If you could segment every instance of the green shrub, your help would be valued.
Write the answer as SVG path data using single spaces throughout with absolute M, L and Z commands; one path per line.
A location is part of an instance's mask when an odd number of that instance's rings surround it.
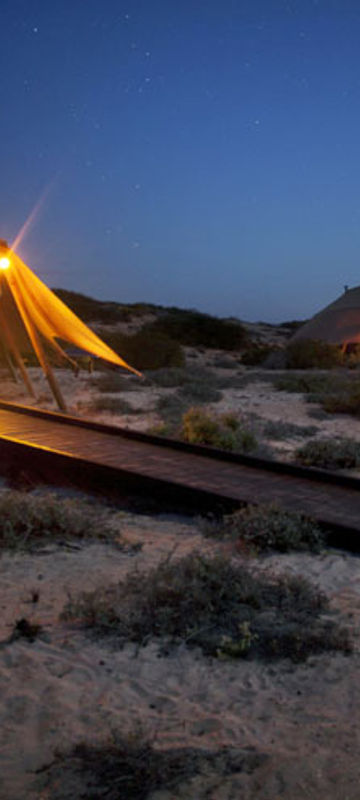
M 211 383 L 207 383 L 203 381 L 194 381 L 190 383 L 187 383 L 180 389 L 179 394 L 186 400 L 190 402 L 201 403 L 212 403 L 220 401 L 222 397 L 222 393 L 211 385 Z
M 47 797 L 52 800 L 146 800 L 151 797 L 184 797 L 183 791 L 187 789 L 191 797 L 194 778 L 202 788 L 201 797 L 208 796 L 215 779 L 217 785 L 220 779 L 235 778 L 239 773 L 252 774 L 268 757 L 253 748 L 237 748 L 221 747 L 217 750 L 206 750 L 202 748 L 177 748 L 167 749 L 155 747 L 136 731 L 130 735 L 114 732 L 109 740 L 99 744 L 81 742 L 65 752 L 56 751 L 49 765 L 38 771 L 35 788 L 38 792 L 38 797 Z
M 108 324 L 125 321 L 129 318 L 126 308 L 115 302 L 106 302 L 91 298 L 76 292 L 60 289 L 53 289 L 56 295 L 85 322 L 97 321 L 101 321 Z
M 344 357 L 339 346 L 326 343 L 322 341 L 307 339 L 292 342 L 288 345 L 286 350 L 287 356 L 287 364 L 290 369 L 302 369 L 315 368 L 326 369 L 338 366 L 344 362 Z
M 241 363 L 250 366 L 254 366 L 261 365 L 270 354 L 276 352 L 274 351 L 278 349 L 272 346 L 268 345 L 253 344 L 244 351 L 241 358 Z
M 198 407 L 192 407 L 183 415 L 181 435 L 184 440 L 192 444 L 201 444 L 227 450 L 234 450 L 246 453 L 255 450 L 257 446 L 257 442 L 253 434 L 239 425 L 234 430 L 234 424 L 233 420 L 229 425 L 227 414 L 225 417 L 214 417 L 203 409 Z
M 133 407 L 125 400 L 119 397 L 105 397 L 101 396 L 93 399 L 87 406 L 87 410 L 91 412 L 100 412 L 102 411 L 117 414 L 135 414 L 139 413 L 139 409 Z
M 269 420 L 264 425 L 262 433 L 268 439 L 277 439 L 298 438 L 308 436 L 313 436 L 317 434 L 318 430 L 317 426 L 303 426 L 279 420 Z
M 154 370 L 166 367 L 183 367 L 185 362 L 183 353 L 179 344 L 167 336 L 155 331 L 151 334 L 144 328 L 131 336 L 118 332 L 108 332 L 105 328 L 100 333 L 101 336 L 108 345 L 131 365 L 140 370 Z
M 196 311 L 176 309 L 169 309 L 155 321 L 143 327 L 142 331 L 150 338 L 154 335 L 159 335 L 168 337 L 180 344 L 188 346 L 214 348 L 232 351 L 243 347 L 247 340 L 247 333 L 244 327 L 239 323 L 217 318 Z
M 93 380 L 92 383 L 99 392 L 108 393 L 114 393 L 122 391 L 137 391 L 142 385 L 139 379 L 135 379 L 131 376 L 127 377 L 115 372 L 104 372 Z
M 122 304 L 112 301 L 102 301 L 71 291 L 57 288 L 52 291 L 83 320 L 87 322 L 100 321 L 106 324 L 110 324 L 120 322 L 127 322 L 131 319 L 151 313 L 157 314 L 161 311 L 162 307 L 146 303 Z
M 166 395 L 159 397 L 156 408 L 159 413 L 166 422 L 172 423 L 176 423 L 180 426 L 182 416 L 185 412 L 187 405 L 183 398 L 177 393 L 176 394 Z
M 149 380 L 157 386 L 164 388 L 169 388 L 181 386 L 189 380 L 188 371 L 184 368 L 168 367 L 170 368 L 160 368 L 155 371 L 147 371 L 146 376 L 148 380 Z
M 343 390 L 333 394 L 325 395 L 321 400 L 322 408 L 328 413 L 343 413 L 355 416 L 360 416 L 360 386 L 358 382 L 356 385 L 349 385 L 347 391 Z
M 175 562 L 166 559 L 144 576 L 135 571 L 118 585 L 100 589 L 69 599 L 61 617 L 66 620 L 78 620 L 94 635 L 111 636 L 112 643 L 118 642 L 120 646 L 129 641 L 142 644 L 152 637 L 160 640 L 162 654 L 167 654 L 171 645 L 184 641 L 189 646 L 199 646 L 205 654 L 222 658 L 254 656 L 267 659 L 288 657 L 296 661 L 305 660 L 309 654 L 334 649 L 350 652 L 351 648 L 348 633 L 333 621 L 321 619 L 321 613 L 327 609 L 327 599 L 303 579 L 284 577 L 278 580 L 255 576 L 244 567 L 233 566 L 230 560 L 220 556 L 208 558 L 193 553 Z
M 315 521 L 295 512 L 290 512 L 282 509 L 274 503 L 269 505 L 248 506 L 225 516 L 221 521 L 211 520 L 203 520 L 201 524 L 203 532 L 207 535 L 228 539 L 234 542 L 239 549 L 248 549 L 258 552 L 266 552 L 274 550 L 284 552 L 310 550 L 318 553 L 324 545 L 324 535 Z
M 212 363 L 213 368 L 220 369 L 232 370 L 236 368 L 236 362 L 231 356 L 221 355 L 215 357 Z
M 336 392 L 344 387 L 349 385 L 348 379 L 341 376 L 334 375 L 312 374 L 307 375 L 291 374 L 280 377 L 274 381 L 275 388 L 282 391 L 309 394 L 320 398 L 324 395 L 329 393 Z
M 304 465 L 328 469 L 343 469 L 358 468 L 360 465 L 360 443 L 354 441 L 349 439 L 344 438 L 340 439 L 325 439 L 311 440 L 295 451 L 295 458 Z
M 74 538 L 81 539 L 89 539 L 94 538 L 107 541 L 114 537 L 113 524 L 114 517 L 103 507 L 77 499 L 57 498 L 53 495 L 36 495 L 14 491 L 5 491 L 0 493 L 0 548 L 12 549 L 35 548 L 41 547 L 46 542 L 66 542 Z

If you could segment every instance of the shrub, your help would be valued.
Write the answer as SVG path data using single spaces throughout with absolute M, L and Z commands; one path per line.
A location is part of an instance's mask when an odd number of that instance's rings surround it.
M 347 391 L 343 390 L 338 391 L 337 393 L 325 395 L 321 400 L 321 404 L 324 410 L 328 413 L 343 413 L 356 416 L 360 416 L 360 385 L 358 384 L 348 385 Z
M 304 375 L 294 374 L 281 377 L 274 381 L 275 388 L 282 391 L 309 394 L 320 398 L 324 395 L 341 389 L 349 383 L 347 379 L 344 380 L 341 376 L 316 374 Z
M 148 370 L 146 374 L 147 379 L 156 385 L 163 388 L 169 388 L 181 386 L 189 380 L 187 370 L 184 368 L 168 367 L 170 368 L 160 368 L 153 372 Z
M 153 370 L 166 367 L 183 367 L 185 362 L 182 350 L 178 343 L 167 336 L 155 331 L 151 333 L 144 328 L 131 336 L 118 332 L 108 332 L 105 328 L 99 333 L 109 346 L 130 364 L 140 370 Z
M 201 346 L 226 350 L 235 350 L 243 347 L 247 339 L 247 333 L 245 329 L 240 323 L 218 318 L 192 310 L 175 309 L 168 310 L 156 320 L 143 327 L 142 331 L 150 338 L 154 335 L 159 335 L 168 337 L 182 345 L 197 347 Z
M 343 469 L 356 468 L 360 466 L 360 443 L 345 438 L 340 439 L 321 439 L 309 441 L 301 447 L 296 450 L 295 457 L 301 463 L 307 466 L 313 466 L 328 469 Z
M 206 656 L 231 657 L 257 656 L 266 659 L 288 657 L 296 661 L 305 660 L 310 653 L 336 649 L 350 652 L 351 646 L 347 632 L 328 619 L 323 621 L 319 615 L 328 608 L 326 598 L 303 579 L 285 577 L 277 581 L 262 577 L 256 577 L 243 567 L 232 566 L 231 561 L 220 556 L 208 558 L 193 553 L 175 562 L 166 559 L 144 576 L 135 571 L 123 582 L 114 587 L 102 588 L 69 600 L 62 614 L 63 620 L 79 620 L 88 630 L 96 635 L 110 636 L 113 643 L 118 642 L 120 646 L 128 640 L 142 644 L 152 637 L 160 640 L 162 654 L 168 654 L 170 645 L 185 641 L 188 646 L 200 646 Z
M 159 398 L 157 402 L 157 410 L 166 422 L 178 423 L 180 425 L 182 416 L 185 412 L 186 408 L 186 404 L 183 398 L 177 394 L 165 395 Z
M 14 549 L 31 548 L 37 548 L 47 541 L 64 543 L 74 538 L 81 539 L 89 539 L 94 538 L 107 541 L 114 537 L 113 523 L 114 517 L 103 507 L 85 502 L 78 499 L 74 500 L 66 498 L 60 499 L 51 494 L 43 496 L 24 493 L 17 491 L 5 491 L 0 493 L 0 548 Z
M 219 369 L 232 369 L 232 370 L 236 368 L 236 363 L 233 358 L 225 355 L 221 355 L 215 357 L 212 364 L 213 367 Z
M 230 424 L 228 416 L 222 417 L 216 417 L 212 416 L 202 408 L 196 407 L 192 407 L 183 415 L 181 435 L 184 440 L 192 444 L 201 444 L 227 450 L 235 450 L 246 453 L 255 450 L 257 446 L 257 442 L 253 434 L 249 431 L 241 427 L 240 423 L 234 429 L 234 421 L 232 416 Z
M 54 289 L 55 294 L 64 302 L 83 320 L 87 322 L 100 320 L 105 323 L 115 323 L 121 321 L 127 320 L 128 316 L 126 308 L 115 302 L 106 302 L 91 298 L 76 292 L 60 289 Z
M 93 399 L 87 406 L 87 410 L 91 412 L 109 412 L 115 414 L 135 414 L 139 413 L 139 410 L 130 405 L 127 401 L 118 397 L 105 397 L 101 396 Z
M 50 765 L 39 770 L 35 788 L 41 797 L 45 796 L 57 800 L 142 800 L 160 795 L 178 797 L 184 788 L 184 783 L 189 782 L 188 789 L 192 795 L 191 785 L 196 775 L 205 791 L 201 796 L 210 796 L 206 788 L 209 780 L 209 792 L 215 776 L 217 786 L 219 779 L 245 772 L 248 776 L 266 760 L 267 756 L 261 754 L 254 748 L 236 749 L 222 746 L 218 751 L 190 748 L 159 749 L 154 747 L 136 732 L 127 736 L 122 733 L 113 732 L 109 741 L 97 744 L 81 742 L 66 752 L 56 751 Z
M 254 344 L 243 352 L 241 359 L 241 363 L 250 366 L 256 366 L 262 364 L 269 355 L 274 352 L 277 348 L 267 345 Z
M 122 391 L 133 391 L 138 389 L 141 385 L 139 379 L 134 379 L 131 377 L 127 377 L 115 372 L 106 372 L 95 378 L 92 383 L 99 392 L 108 393 L 114 393 Z
M 265 438 L 272 439 L 277 439 L 298 438 L 306 436 L 315 436 L 319 429 L 314 425 L 310 426 L 303 426 L 279 420 L 270 420 L 265 423 L 262 433 Z
M 180 389 L 179 394 L 186 400 L 190 402 L 211 403 L 217 402 L 221 400 L 222 395 L 221 391 L 215 388 L 209 383 L 202 381 L 194 381 L 190 383 L 187 383 Z
M 268 552 L 273 550 L 284 552 L 310 550 L 318 553 L 325 543 L 324 535 L 315 521 L 296 513 L 284 510 L 275 504 L 270 505 L 248 506 L 224 517 L 222 521 L 202 520 L 201 525 L 203 532 L 207 535 L 228 539 L 234 542 L 239 549 L 248 548 L 257 552 Z
M 291 369 L 298 369 L 319 368 L 326 369 L 338 366 L 344 362 L 344 357 L 339 346 L 326 343 L 322 341 L 306 339 L 291 342 L 286 348 L 288 367 Z

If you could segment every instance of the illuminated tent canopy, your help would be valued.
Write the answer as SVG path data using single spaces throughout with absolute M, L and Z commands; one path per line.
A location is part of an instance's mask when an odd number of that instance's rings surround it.
M 303 339 L 321 340 L 333 344 L 345 346 L 351 343 L 360 343 L 360 287 L 356 287 L 352 289 L 346 289 L 340 297 L 317 314 L 297 331 L 292 338 L 292 341 Z
M 44 339 L 57 354 L 76 367 L 75 363 L 59 344 L 58 339 L 69 343 L 116 366 L 124 367 L 138 375 L 141 374 L 129 365 L 70 310 L 32 271 L 8 246 L 4 240 L 0 240 L 0 338 L 9 366 L 14 361 L 19 368 L 23 379 L 30 393 L 34 395 L 33 389 L 22 358 L 21 353 L 30 343 L 47 378 L 51 389 L 60 408 L 66 410 L 65 403 L 46 355 L 43 344 Z

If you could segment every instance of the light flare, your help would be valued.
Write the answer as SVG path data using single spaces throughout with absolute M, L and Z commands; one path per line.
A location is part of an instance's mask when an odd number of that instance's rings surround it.
M 49 183 L 45 188 L 36 204 L 21 228 L 15 239 L 12 243 L 10 247 L 11 250 L 16 250 L 20 244 L 34 222 L 40 211 L 48 195 L 59 175 L 59 172 Z
M 10 259 L 5 256 L 0 258 L 0 269 L 2 270 L 6 270 L 10 267 L 11 263 Z

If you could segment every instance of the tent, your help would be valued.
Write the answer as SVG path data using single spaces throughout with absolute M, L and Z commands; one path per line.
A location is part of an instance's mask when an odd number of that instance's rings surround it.
M 4 240 L 0 240 L 0 340 L 9 367 L 14 375 L 14 364 L 18 367 L 29 392 L 34 396 L 34 392 L 21 353 L 31 345 L 43 370 L 59 408 L 66 411 L 66 405 L 44 349 L 44 340 L 61 359 L 69 362 L 76 368 L 75 362 L 63 349 L 57 340 L 65 341 L 114 365 L 125 368 L 138 375 L 142 374 L 130 366 L 73 313 L 31 270 L 7 244 Z
M 345 288 L 344 293 L 336 300 L 327 306 L 302 326 L 299 329 L 292 338 L 292 342 L 302 339 L 322 340 L 332 344 L 342 345 L 345 348 L 349 343 L 360 343 L 360 287 L 355 287 L 351 289 Z

